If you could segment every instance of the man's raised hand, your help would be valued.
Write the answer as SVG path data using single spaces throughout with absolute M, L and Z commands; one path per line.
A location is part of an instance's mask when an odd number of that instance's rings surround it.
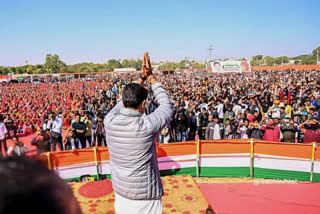
M 144 54 L 142 68 L 142 73 L 143 77 L 149 77 L 152 73 L 152 69 L 150 59 L 149 53 L 146 51 Z

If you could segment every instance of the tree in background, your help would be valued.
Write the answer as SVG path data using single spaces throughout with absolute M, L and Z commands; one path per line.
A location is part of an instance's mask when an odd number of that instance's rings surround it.
M 312 51 L 313 56 L 317 56 L 317 50 L 319 53 L 319 57 L 320 55 L 320 46 L 318 47 Z
M 28 65 L 13 67 L 8 67 L 0 66 L 0 74 L 21 74 L 25 73 L 32 74 L 55 73 L 71 73 L 94 72 L 103 72 L 112 71 L 116 68 L 135 68 L 137 71 L 142 69 L 142 59 L 125 59 L 121 60 L 113 59 L 108 60 L 105 64 L 87 63 L 80 63 L 67 66 L 64 62 L 60 60 L 59 56 L 56 54 L 52 55 L 47 53 L 44 65 Z M 306 54 L 298 56 L 292 57 L 283 56 L 275 57 L 259 55 L 253 56 L 251 61 L 251 65 L 255 66 L 260 65 L 269 65 L 267 66 L 286 64 L 291 60 L 294 60 L 294 64 L 316 64 L 317 56 L 317 51 L 320 51 L 320 46 L 312 51 L 312 54 Z M 181 69 L 185 69 L 187 64 L 187 68 L 205 68 L 205 64 L 194 60 L 190 61 L 183 60 L 176 62 L 160 62 L 158 69 L 168 70 Z M 158 64 L 153 62 L 153 66 L 154 65 Z
M 0 74 L 5 74 L 9 73 L 9 68 L 7 67 L 0 67 Z
M 108 61 L 106 66 L 107 70 L 108 71 L 112 71 L 116 68 L 122 68 L 122 65 L 120 61 L 121 60 L 111 59 L 109 60 Z
M 257 56 L 253 56 L 251 61 L 251 65 L 255 66 L 263 64 L 263 55 L 255 55 Z
M 56 54 L 52 55 L 47 53 L 44 65 L 44 69 L 46 72 L 47 73 L 57 73 L 64 67 L 66 67 L 66 64 L 62 61 L 60 59 L 58 55 Z
M 190 61 L 182 60 L 178 62 L 160 62 L 159 70 L 172 70 L 177 69 L 194 68 L 205 68 L 205 64 L 203 63 L 198 62 L 194 60 Z

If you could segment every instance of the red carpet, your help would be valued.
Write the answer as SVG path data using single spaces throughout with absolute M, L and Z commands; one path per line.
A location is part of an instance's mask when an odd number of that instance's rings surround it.
M 197 184 L 200 188 L 217 214 L 257 214 L 255 213 L 264 214 L 280 214 L 284 214 L 288 213 L 293 214 L 299 214 L 303 213 L 308 214 L 316 214 L 320 213 L 320 183 L 279 184 L 265 184 L 255 185 L 252 183 L 227 183 L 221 184 L 217 183 L 215 184 Z

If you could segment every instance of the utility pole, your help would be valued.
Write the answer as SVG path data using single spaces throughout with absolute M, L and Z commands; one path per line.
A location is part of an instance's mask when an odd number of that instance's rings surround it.
M 212 59 L 212 54 L 213 50 L 214 50 L 212 45 L 209 45 L 208 51 L 209 53 L 209 61 L 213 60 Z
M 190 58 L 186 56 L 185 59 L 185 69 L 190 68 L 190 63 L 189 62 L 190 60 L 188 59 Z

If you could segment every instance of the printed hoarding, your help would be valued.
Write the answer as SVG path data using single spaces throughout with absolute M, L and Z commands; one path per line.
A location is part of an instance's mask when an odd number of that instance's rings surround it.
M 251 72 L 251 68 L 250 61 L 215 61 L 210 63 L 212 72 L 226 73 L 229 72 Z

